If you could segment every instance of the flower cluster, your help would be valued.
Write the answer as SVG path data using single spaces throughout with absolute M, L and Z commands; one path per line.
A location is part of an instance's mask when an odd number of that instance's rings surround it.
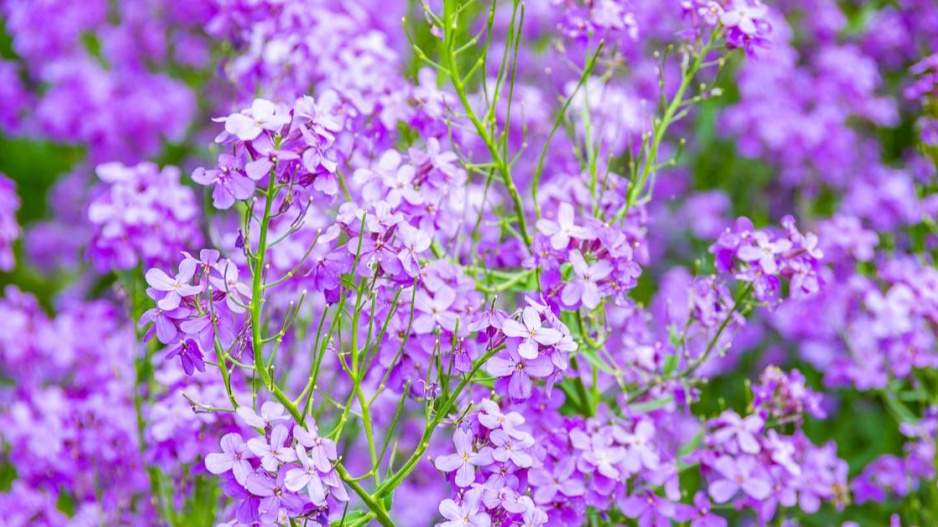
M 269 402 L 264 404 L 260 415 L 247 407 L 239 408 L 238 414 L 247 425 L 263 431 L 263 435 L 245 441 L 240 434 L 232 432 L 221 437 L 221 451 L 208 454 L 205 458 L 205 467 L 210 473 L 223 476 L 223 491 L 234 500 L 235 520 L 241 524 L 282 524 L 301 517 L 320 522 L 329 517 L 329 510 L 340 509 L 349 497 L 333 466 L 337 458 L 336 446 L 331 440 L 321 437 L 314 423 L 309 423 L 305 426 L 293 425 L 292 431 L 288 429 L 290 417 L 285 414 L 282 406 Z
M 194 221 L 201 211 L 194 192 L 180 183 L 180 170 L 174 167 L 160 168 L 150 162 L 128 167 L 117 162 L 97 166 L 96 173 L 102 184 L 88 206 L 88 219 L 94 227 L 94 234 L 88 248 L 88 257 L 100 271 L 131 269 L 140 264 L 146 268 L 167 263 L 181 251 L 202 244 L 202 233 Z
M 737 280 L 751 283 L 757 300 L 770 302 L 777 298 L 781 290 L 783 276 L 790 280 L 789 295 L 795 297 L 817 292 L 823 283 L 820 273 L 820 264 L 823 254 L 818 245 L 819 241 L 814 233 L 803 234 L 797 230 L 794 219 L 786 216 L 782 220 L 783 234 L 754 228 L 751 221 L 746 218 L 738 219 L 733 229 L 727 229 L 709 250 L 714 254 L 716 269 L 721 272 L 732 273 Z
M 3 40 L 0 78 L 0 243 L 0 314 L 0 516 L 7 525 L 341 525 L 544 526 L 938 523 L 934 486 L 938 352 L 938 188 L 936 184 L 938 7 L 928 0 L 857 5 L 834 0 L 524 1 L 476 3 L 466 0 L 215 0 L 194 3 L 0 0 Z
M 147 293 L 157 305 L 143 314 L 140 321 L 143 326 L 150 325 L 145 338 L 149 339 L 155 335 L 160 342 L 168 346 L 167 358 L 178 358 L 186 374 L 191 376 L 195 370 L 205 371 L 203 352 L 215 349 L 216 342 L 226 350 L 234 351 L 240 354 L 249 343 L 242 337 L 244 330 L 242 320 L 252 291 L 239 281 L 239 270 L 237 264 L 229 260 L 220 259 L 217 251 L 203 249 L 198 259 L 187 254 L 179 265 L 174 277 L 155 267 L 146 273 Z
M 735 502 L 736 506 L 753 508 L 764 522 L 773 517 L 779 507 L 798 507 L 808 514 L 816 512 L 824 501 L 832 502 L 839 506 L 844 504 L 847 491 L 847 463 L 836 456 L 836 447 L 832 444 L 821 447 L 813 446 L 802 431 L 791 435 L 784 435 L 769 427 L 767 422 L 757 414 L 742 417 L 729 409 L 719 417 L 707 424 L 714 431 L 706 438 L 706 448 L 698 454 L 700 462 L 709 476 L 708 493 L 715 503 Z

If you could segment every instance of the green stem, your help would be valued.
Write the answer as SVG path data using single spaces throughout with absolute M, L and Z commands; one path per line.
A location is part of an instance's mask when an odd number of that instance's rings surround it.
M 277 195 L 276 176 L 275 169 L 272 169 L 269 176 L 268 185 L 265 196 L 265 207 L 261 221 L 258 246 L 253 270 L 252 295 L 250 308 L 255 369 L 260 375 L 262 383 L 281 404 L 286 408 L 297 423 L 302 422 L 302 415 L 297 407 L 290 398 L 286 396 L 274 382 L 267 368 L 263 352 L 263 341 L 261 329 L 261 310 L 264 300 L 264 293 L 263 274 L 265 263 L 267 244 L 267 239 L 272 208 L 272 204 Z
M 374 514 L 379 523 L 386 527 L 394 527 L 395 525 L 382 503 L 373 497 L 358 483 L 354 479 L 345 469 L 341 464 L 336 464 L 335 468 L 337 472 L 342 479 L 360 498 Z
M 675 95 L 670 102 L 661 119 L 654 128 L 652 141 L 648 148 L 648 154 L 644 157 L 640 176 L 637 181 L 634 177 L 628 192 L 626 204 L 620 210 L 615 217 L 615 221 L 620 221 L 625 215 L 636 203 L 651 173 L 656 169 L 658 150 L 674 118 L 684 101 L 684 96 L 702 65 L 705 57 L 711 49 L 714 41 L 712 38 L 697 54 L 690 67 L 683 73 L 681 83 Z
M 522 199 L 512 178 L 509 166 L 496 143 L 489 133 L 486 127 L 476 114 L 467 94 L 465 83 L 458 70 L 455 52 L 455 39 L 454 30 L 457 26 L 456 21 L 456 0 L 444 0 L 444 28 L 443 55 L 447 65 L 448 75 L 465 112 L 475 128 L 479 137 L 485 144 L 489 151 L 497 171 L 501 176 L 503 182 L 515 207 L 520 234 L 526 244 L 530 246 L 532 241 L 527 229 Z

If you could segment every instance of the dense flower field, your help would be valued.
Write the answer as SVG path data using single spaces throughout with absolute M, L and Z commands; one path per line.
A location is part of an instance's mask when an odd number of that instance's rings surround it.
M 938 526 L 938 176 L 938 3 L 929 0 L 362 0 L 0 0 L 0 526 L 591 526 Z

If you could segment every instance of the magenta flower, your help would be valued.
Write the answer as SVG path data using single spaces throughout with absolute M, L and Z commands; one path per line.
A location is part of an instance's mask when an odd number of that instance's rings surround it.
M 330 439 L 321 437 L 315 424 L 310 423 L 304 428 L 297 425 L 293 427 L 293 435 L 299 444 L 304 446 L 310 449 L 311 458 L 313 463 L 319 471 L 325 473 L 332 470 L 332 462 L 337 459 L 337 451 L 335 443 Z
M 447 521 L 436 524 L 436 527 L 490 527 L 491 520 L 487 513 L 479 511 L 480 498 L 477 492 L 469 492 L 465 497 L 462 504 L 457 504 L 453 499 L 447 499 L 440 503 L 439 508 L 439 512 Z
M 709 483 L 709 493 L 716 503 L 724 503 L 730 500 L 741 489 L 749 496 L 758 500 L 766 500 L 772 491 L 772 483 L 766 470 L 758 464 L 755 457 L 744 455 L 735 459 L 730 456 L 720 457 L 715 464 L 715 468 L 721 478 Z
M 767 234 L 761 231 L 757 231 L 752 234 L 753 245 L 742 245 L 738 251 L 738 257 L 742 260 L 750 263 L 757 262 L 760 267 L 766 274 L 773 275 L 778 272 L 778 264 L 775 257 L 790 250 L 792 246 L 791 242 L 786 239 L 780 239 L 774 242 L 770 241 Z
M 513 400 L 522 400 L 530 397 L 532 388 L 531 377 L 545 377 L 553 373 L 553 364 L 548 357 L 542 356 L 532 359 L 523 359 L 514 348 L 509 348 L 509 358 L 497 357 L 492 357 L 486 365 L 487 371 L 497 377 L 508 377 L 507 386 L 507 393 Z
M 243 141 L 251 141 L 257 138 L 264 130 L 277 131 L 290 122 L 290 117 L 280 112 L 275 104 L 263 99 L 256 99 L 249 110 L 245 110 L 239 113 L 232 114 L 225 118 L 214 119 L 218 122 L 225 122 L 225 131 Z
M 285 484 L 288 490 L 294 493 L 306 488 L 310 501 L 317 506 L 323 506 L 326 502 L 326 490 L 319 472 L 303 447 L 298 444 L 295 448 L 298 460 L 303 468 L 294 468 L 287 471 L 285 478 Z
M 710 501 L 702 491 L 698 491 L 694 496 L 693 505 L 679 505 L 676 510 L 675 519 L 682 522 L 690 522 L 690 527 L 725 527 L 729 524 L 724 518 L 712 513 Z
M 253 468 L 248 459 L 255 457 L 238 433 L 229 433 L 222 437 L 221 442 L 222 453 L 209 453 L 205 459 L 205 467 L 211 474 L 221 474 L 231 471 L 239 484 L 244 485 L 248 476 L 252 473 Z
M 495 430 L 490 435 L 490 441 L 496 446 L 491 453 L 491 457 L 496 461 L 501 462 L 505 462 L 510 461 L 520 468 L 528 468 L 532 466 L 534 462 L 532 455 L 524 451 L 535 444 L 534 438 L 529 434 L 525 434 L 522 438 L 518 439 L 512 437 L 505 430 Z
M 492 463 L 492 455 L 488 451 L 476 452 L 473 447 L 473 436 L 471 431 L 459 428 L 454 433 L 454 442 L 457 453 L 439 456 L 434 460 L 434 464 L 437 469 L 445 473 L 456 471 L 455 483 L 461 487 L 469 487 L 475 480 L 475 467 L 487 465 Z
M 574 497 L 583 495 L 586 489 L 582 478 L 573 476 L 575 468 L 575 460 L 572 456 L 561 459 L 550 471 L 547 466 L 533 470 L 529 473 L 529 481 L 536 490 L 533 495 L 534 501 L 540 504 L 550 504 L 558 494 L 569 497 Z
M 259 415 L 249 406 L 239 406 L 235 413 L 248 425 L 256 428 L 265 429 L 267 426 L 277 422 L 290 420 L 290 416 L 285 413 L 285 409 L 283 405 L 274 401 L 267 401 L 261 405 L 261 412 Z
M 528 306 L 522 310 L 522 324 L 513 319 L 506 319 L 502 325 L 502 331 L 507 337 L 522 338 L 523 342 L 518 346 L 518 354 L 525 359 L 534 359 L 538 357 L 538 344 L 548 346 L 556 344 L 564 337 L 559 330 L 543 327 L 539 313 L 534 307 Z
M 549 237 L 551 246 L 556 250 L 561 250 L 566 249 L 570 242 L 571 238 L 583 240 L 590 240 L 595 239 L 595 235 L 585 228 L 575 224 L 575 212 L 573 206 L 568 203 L 564 202 L 559 205 L 558 217 L 556 221 L 544 218 L 538 220 L 536 226 L 541 233 Z
M 619 432 L 623 435 L 619 440 L 626 445 L 626 455 L 624 459 L 624 465 L 627 470 L 632 473 L 637 473 L 643 468 L 653 471 L 658 469 L 660 460 L 656 451 L 652 448 L 651 441 L 655 434 L 655 428 L 651 421 L 647 420 L 642 420 L 635 427 L 634 431 L 630 434 Z
M 147 282 L 154 290 L 165 293 L 164 297 L 157 302 L 158 307 L 166 311 L 176 309 L 183 298 L 201 293 L 201 287 L 189 284 L 195 274 L 196 266 L 191 260 L 183 260 L 179 266 L 179 273 L 173 278 L 169 277 L 166 273 L 159 269 L 150 269 L 145 276 Z
M 599 282 L 608 277 L 613 271 L 613 267 L 611 263 L 605 260 L 600 260 L 592 264 L 588 264 L 579 251 L 574 251 L 570 253 L 570 261 L 573 267 L 574 279 L 563 288 L 561 295 L 562 301 L 568 306 L 574 306 L 581 302 L 584 307 L 591 310 L 596 308 L 600 303 L 602 299 Z
M 201 372 L 205 372 L 205 367 L 201 349 L 198 343 L 194 339 L 188 338 L 180 340 L 167 350 L 166 360 L 169 360 L 179 356 L 184 372 L 188 375 L 192 375 L 196 369 Z
M 713 441 L 717 443 L 725 443 L 735 439 L 738 444 L 740 450 L 746 453 L 755 454 L 760 452 L 761 447 L 755 435 L 761 432 L 764 425 L 764 420 L 759 416 L 755 414 L 749 416 L 743 419 L 737 414 L 730 410 L 726 410 L 717 421 L 724 425 L 712 434 Z
M 301 498 L 287 489 L 285 483 L 285 472 L 281 472 L 274 478 L 264 472 L 260 471 L 250 475 L 246 482 L 246 489 L 252 494 L 261 498 L 258 507 L 259 519 L 266 524 L 274 524 L 281 520 L 281 513 L 295 514 L 302 510 L 305 504 Z
M 498 404 L 489 399 L 485 399 L 480 402 L 482 410 L 477 417 L 480 424 L 490 429 L 502 429 L 514 438 L 521 438 L 527 433 L 519 430 L 517 428 L 525 422 L 525 418 L 520 414 L 516 412 L 502 413 Z
M 231 154 L 223 153 L 218 158 L 218 169 L 197 168 L 192 174 L 192 179 L 197 183 L 207 186 L 212 185 L 213 205 L 218 209 L 227 210 L 238 200 L 246 200 L 254 194 L 255 184 L 241 172 L 236 159 Z
M 457 319 L 457 315 L 449 310 L 456 299 L 456 292 L 451 288 L 444 286 L 437 290 L 432 298 L 425 290 L 418 291 L 414 300 L 415 307 L 418 311 L 413 320 L 413 329 L 417 334 L 430 333 L 438 326 L 448 331 L 454 331 Z
M 277 425 L 272 429 L 269 442 L 262 438 L 253 438 L 248 440 L 247 444 L 252 453 L 259 458 L 263 468 L 271 472 L 276 472 L 280 464 L 291 462 L 296 460 L 296 455 L 294 450 L 288 446 L 283 445 L 287 441 L 288 431 L 286 427 L 282 425 Z

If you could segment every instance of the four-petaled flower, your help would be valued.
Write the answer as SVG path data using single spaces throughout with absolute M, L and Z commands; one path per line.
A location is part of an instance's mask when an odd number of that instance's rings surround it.
M 539 313 L 534 307 L 528 306 L 522 310 L 522 324 L 513 319 L 506 319 L 502 325 L 502 330 L 505 336 L 524 339 L 518 348 L 519 355 L 525 359 L 534 359 L 538 357 L 538 344 L 549 346 L 556 344 L 563 338 L 563 334 L 558 330 L 551 328 L 543 327 Z
M 588 229 L 584 227 L 576 225 L 574 217 L 575 214 L 573 206 L 568 203 L 564 202 L 559 205 L 557 222 L 544 218 L 537 221 L 536 226 L 541 233 L 549 237 L 551 246 L 556 250 L 564 250 L 569 244 L 571 238 L 586 240 L 594 239 L 595 235 Z
M 592 264 L 587 263 L 579 251 L 573 251 L 570 255 L 570 259 L 573 269 L 574 277 L 572 281 L 566 284 L 561 294 L 562 302 L 568 306 L 574 306 L 582 301 L 583 306 L 591 310 L 596 308 L 602 300 L 599 283 L 610 275 L 613 270 L 612 264 L 606 260 L 600 260 Z
M 205 459 L 205 466 L 208 471 L 214 474 L 221 474 L 231 470 L 237 482 L 244 485 L 248 476 L 254 470 L 248 460 L 254 456 L 241 436 L 236 433 L 229 433 L 222 437 L 221 442 L 222 453 L 209 453 Z
M 455 483 L 461 487 L 469 487 L 475 480 L 475 467 L 492 463 L 492 455 L 488 452 L 476 452 L 473 447 L 473 436 L 471 432 L 460 428 L 454 432 L 454 442 L 457 453 L 438 456 L 434 462 L 437 469 L 446 473 L 456 471 Z

